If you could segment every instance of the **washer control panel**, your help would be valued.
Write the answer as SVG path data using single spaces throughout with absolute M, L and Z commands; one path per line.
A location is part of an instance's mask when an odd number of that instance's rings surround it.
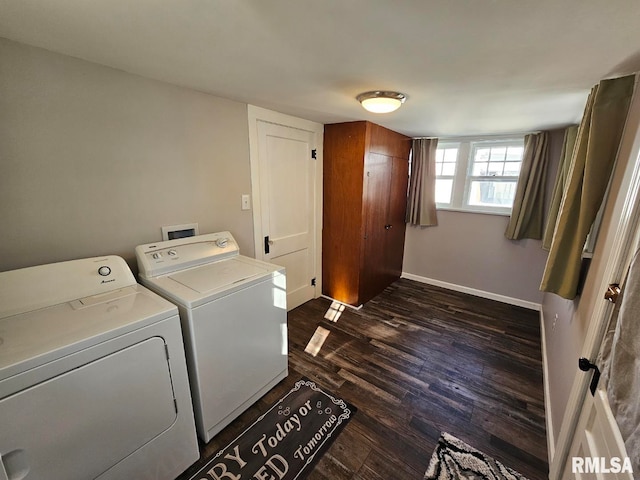
M 230 232 L 220 232 L 207 234 L 137 246 L 136 253 L 140 275 L 149 278 L 169 273 L 191 267 L 227 258 L 239 254 L 239 247 Z
M 136 285 L 135 279 L 128 265 L 120 256 L 108 256 L 88 258 L 37 266 L 6 272 L 0 272 L 0 318 L 95 295 L 101 295 L 109 292 Z
M 112 271 L 110 267 L 106 265 L 105 265 L 98 267 L 98 274 L 101 276 L 105 277 L 110 275 Z

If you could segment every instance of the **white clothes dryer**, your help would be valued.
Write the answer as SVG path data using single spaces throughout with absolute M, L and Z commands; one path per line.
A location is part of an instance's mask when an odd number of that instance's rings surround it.
M 140 279 L 144 285 L 178 305 L 182 324 L 197 430 L 201 438 L 207 442 L 234 419 L 288 375 L 287 342 L 286 279 L 284 268 L 240 255 L 237 243 L 228 231 L 137 246 L 136 250 Z
M 0 273 L 0 479 L 56 480 L 119 479 L 172 480 L 199 459 L 199 454 L 178 312 L 175 306 L 138 284 L 124 260 L 116 255 L 50 264 Z

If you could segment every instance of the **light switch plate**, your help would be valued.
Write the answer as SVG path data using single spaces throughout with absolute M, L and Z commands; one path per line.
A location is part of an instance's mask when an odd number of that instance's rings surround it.
M 250 210 L 250 195 L 246 194 L 243 194 L 242 196 L 241 203 L 242 207 L 240 208 L 243 210 Z

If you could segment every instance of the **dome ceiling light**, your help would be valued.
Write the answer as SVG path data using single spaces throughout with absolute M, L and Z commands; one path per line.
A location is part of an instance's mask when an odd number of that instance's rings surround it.
M 406 99 L 406 95 L 398 92 L 388 91 L 371 91 L 359 94 L 356 98 L 367 111 L 374 113 L 387 113 L 392 112 L 398 109 Z

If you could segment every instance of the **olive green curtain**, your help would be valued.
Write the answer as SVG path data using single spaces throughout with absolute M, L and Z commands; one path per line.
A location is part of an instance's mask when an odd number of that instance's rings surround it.
M 578 126 L 574 125 L 565 129 L 563 145 L 559 161 L 558 169 L 552 197 L 549 208 L 547 220 L 542 245 L 543 249 L 550 250 L 552 239 L 554 234 L 559 211 L 568 175 L 572 154 L 576 140 L 578 130 Z
M 436 174 L 435 159 L 438 140 L 436 137 L 431 139 L 414 139 L 412 145 L 411 176 L 410 174 L 408 203 L 406 222 L 412 225 L 421 226 L 433 226 L 437 225 L 437 220 L 435 196 L 435 186 Z
M 602 81 L 590 93 L 582 120 L 580 124 L 564 193 L 540 289 L 543 291 L 555 293 L 567 299 L 576 298 L 579 280 L 582 252 L 588 234 L 602 202 L 612 172 L 623 131 L 631 98 L 634 90 L 635 75 Z
M 510 219 L 505 232 L 505 236 L 510 239 L 515 240 L 526 238 L 541 239 L 543 231 L 544 203 L 544 196 L 548 165 L 549 137 L 549 132 L 542 132 L 537 134 L 530 134 L 525 136 L 523 158 Z

